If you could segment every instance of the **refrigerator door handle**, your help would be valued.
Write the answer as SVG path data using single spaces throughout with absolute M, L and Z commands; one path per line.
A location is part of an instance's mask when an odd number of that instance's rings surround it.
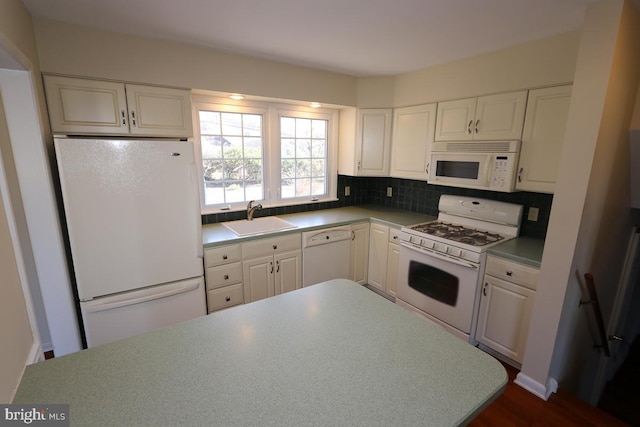
M 130 305 L 138 304 L 175 295 L 192 291 L 198 289 L 201 283 L 195 282 L 183 284 L 162 292 L 156 293 L 151 293 L 132 298 L 111 298 L 107 297 L 104 302 L 99 299 L 97 300 L 87 301 L 85 304 L 85 311 L 88 313 L 110 310 Z
M 199 183 L 198 172 L 195 163 L 192 163 L 190 168 L 192 181 L 191 191 L 195 192 L 195 210 L 196 218 L 199 218 L 196 222 L 196 235 L 200 237 L 202 233 L 201 222 L 200 200 L 199 191 Z M 198 257 L 203 258 L 203 246 L 201 243 L 201 239 L 195 242 L 197 246 L 196 253 Z

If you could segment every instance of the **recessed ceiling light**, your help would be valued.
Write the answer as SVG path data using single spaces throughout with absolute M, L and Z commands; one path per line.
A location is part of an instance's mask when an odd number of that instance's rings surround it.
M 310 107 L 314 108 L 318 108 L 322 106 L 320 103 L 316 102 L 312 102 L 310 105 Z
M 237 94 L 230 95 L 230 98 L 236 100 L 241 100 L 245 98 L 243 95 L 238 94 Z

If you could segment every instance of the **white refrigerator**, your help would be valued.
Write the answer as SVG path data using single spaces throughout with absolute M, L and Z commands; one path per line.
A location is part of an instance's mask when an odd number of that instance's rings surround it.
M 142 333 L 174 323 L 206 315 L 206 306 L 203 273 L 201 226 L 197 177 L 192 143 L 183 141 L 79 138 L 55 138 L 54 142 L 77 292 L 87 345 L 91 347 Z

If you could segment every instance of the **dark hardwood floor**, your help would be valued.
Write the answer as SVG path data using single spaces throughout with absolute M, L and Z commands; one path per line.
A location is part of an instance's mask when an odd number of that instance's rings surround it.
M 474 427 L 547 426 L 578 427 L 601 426 L 613 427 L 630 425 L 615 418 L 611 415 L 579 399 L 572 394 L 561 389 L 556 393 L 552 394 L 548 401 L 544 401 L 525 390 L 513 382 L 518 372 L 515 368 L 505 365 L 509 375 L 509 382 L 504 393 L 468 425 Z

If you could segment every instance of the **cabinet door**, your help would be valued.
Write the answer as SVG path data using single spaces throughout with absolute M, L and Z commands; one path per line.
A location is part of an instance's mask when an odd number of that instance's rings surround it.
M 476 337 L 479 342 L 493 349 L 515 361 L 521 364 L 524 354 L 531 315 L 535 297 L 535 291 L 486 275 L 482 292 Z
M 273 256 L 267 256 L 243 261 L 244 298 L 244 302 L 248 303 L 269 297 L 274 296 L 275 292 L 274 285 L 274 273 L 275 269 Z
M 433 142 L 436 112 L 436 104 L 429 104 L 413 107 L 399 108 L 394 111 L 391 163 L 390 174 L 394 177 L 410 179 L 427 180 L 428 176 L 428 167 L 430 159 L 431 146 Z
M 354 281 L 361 284 L 367 284 L 367 277 L 369 250 L 369 223 L 352 224 L 352 237 L 350 249 L 350 269 L 349 278 Z
M 124 83 L 106 82 L 95 80 L 71 78 L 56 76 L 44 76 L 44 83 L 51 126 L 53 134 L 82 134 L 87 135 L 98 134 L 125 135 L 129 134 L 129 129 L 125 90 Z
M 553 193 L 557 176 L 569 109 L 572 85 L 561 86 L 534 90 L 530 91 L 522 139 L 522 145 L 516 186 L 517 190 L 549 193 Z
M 387 257 L 389 231 L 389 227 L 373 223 L 370 227 L 369 257 L 368 280 L 368 284 L 373 286 L 385 292 L 386 277 Z
M 473 139 L 473 125 L 475 121 L 477 98 L 468 98 L 459 100 L 440 102 L 437 106 L 437 115 L 435 129 L 435 141 L 464 141 Z
M 527 99 L 527 91 L 509 93 L 479 97 L 477 102 L 475 122 L 473 124 L 473 132 L 474 140 L 520 140 L 522 136 L 523 125 Z
M 193 135 L 193 125 L 191 117 L 190 92 L 186 90 L 126 84 L 126 94 L 129 113 L 131 134 L 142 136 L 157 136 L 186 138 Z
M 389 243 L 388 246 L 387 262 L 386 281 L 386 293 L 394 297 L 396 296 L 398 276 L 399 245 L 394 243 Z
M 275 295 L 302 288 L 302 282 L 301 251 L 294 251 L 274 256 L 275 264 Z
M 387 176 L 389 173 L 389 165 L 391 134 L 391 122 L 392 118 L 391 109 L 365 109 L 358 112 L 358 132 L 356 140 L 359 144 L 358 154 L 357 175 L 366 176 Z

